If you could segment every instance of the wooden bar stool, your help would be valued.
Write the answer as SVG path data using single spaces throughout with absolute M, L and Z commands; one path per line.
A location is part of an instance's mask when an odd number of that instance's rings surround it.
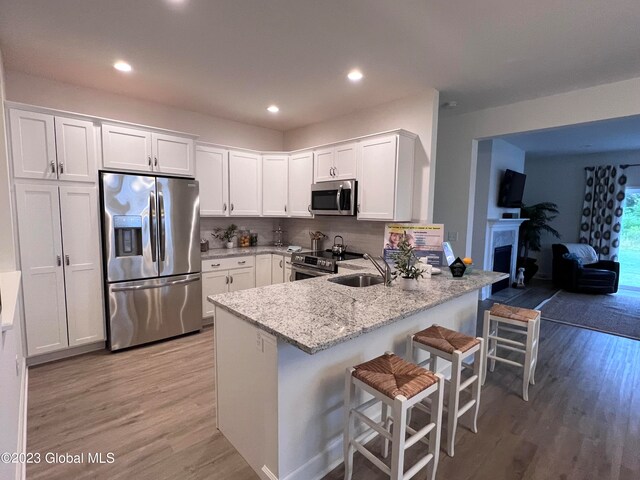
M 388 351 L 384 355 L 346 370 L 344 446 L 345 480 L 352 479 L 354 449 L 358 451 L 393 480 L 408 480 L 418 473 L 423 467 L 428 466 L 427 478 L 434 480 L 438 462 L 442 418 L 443 386 L 442 376 L 408 362 Z M 416 431 L 407 425 L 407 414 L 409 409 L 426 398 L 434 395 L 430 416 L 430 423 Z M 391 467 L 378 458 L 361 443 L 373 430 L 384 438 L 382 456 L 387 458 L 389 440 L 392 444 Z M 404 467 L 404 452 L 419 441 L 428 444 L 427 453 L 405 472 Z M 382 404 L 381 421 L 377 422 L 363 413 L 378 402 Z M 356 387 L 374 397 L 360 405 L 356 405 Z M 369 427 L 365 432 L 354 438 L 355 422 L 356 418 Z M 407 432 L 411 435 L 407 439 Z
M 538 361 L 538 351 L 541 316 L 541 311 L 498 304 L 494 304 L 491 309 L 484 312 L 483 335 L 485 352 L 485 361 L 489 360 L 489 370 L 494 371 L 496 361 L 523 368 L 523 399 L 528 402 L 528 392 L 529 384 L 535 384 L 535 371 Z M 524 354 L 523 363 L 507 359 L 498 355 L 498 349 L 517 352 Z M 503 332 L 507 332 L 525 337 L 523 342 L 515 340 L 499 335 Z M 483 385 L 486 379 L 486 370 L 483 377 Z
M 430 358 L 418 365 L 423 365 L 429 362 L 431 371 L 436 371 L 438 357 L 451 362 L 451 378 L 449 382 L 449 394 L 446 408 L 448 412 L 447 423 L 447 454 L 453 458 L 456 431 L 458 419 L 474 406 L 474 412 L 472 428 L 473 433 L 477 433 L 477 421 L 480 404 L 481 386 L 483 372 L 484 352 L 482 338 L 475 338 L 437 325 L 433 326 L 409 336 L 407 348 L 407 353 L 409 361 L 414 361 L 415 348 L 429 352 Z M 471 399 L 460 408 L 460 393 L 471 386 L 472 388 Z M 460 377 L 464 368 L 472 369 L 473 373 L 470 377 L 462 382 Z M 463 362 L 471 356 L 475 357 L 473 365 Z

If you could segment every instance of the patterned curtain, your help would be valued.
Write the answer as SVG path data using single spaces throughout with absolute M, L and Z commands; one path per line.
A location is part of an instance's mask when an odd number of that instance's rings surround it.
M 601 260 L 617 260 L 618 256 L 623 208 L 627 178 L 620 166 L 600 166 L 586 168 L 586 187 L 580 229 L 580 243 L 590 244 L 598 254 Z

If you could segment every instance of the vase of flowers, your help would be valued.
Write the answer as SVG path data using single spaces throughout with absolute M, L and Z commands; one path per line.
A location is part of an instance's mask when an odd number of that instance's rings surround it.
M 238 227 L 234 223 L 225 228 L 219 227 L 215 228 L 212 234 L 213 237 L 226 243 L 226 248 L 233 248 L 233 238 L 237 236 Z
M 396 269 L 399 276 L 399 285 L 402 290 L 410 291 L 414 291 L 422 289 L 422 285 L 419 279 L 423 278 L 425 269 L 414 252 L 414 247 L 410 244 L 406 235 L 403 235 L 398 245 L 398 252 L 391 256 L 395 262 Z

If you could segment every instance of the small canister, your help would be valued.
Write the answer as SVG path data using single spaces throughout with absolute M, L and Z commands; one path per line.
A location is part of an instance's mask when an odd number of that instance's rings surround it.
M 209 241 L 205 239 L 201 239 L 200 244 L 201 253 L 202 252 L 207 252 L 209 249 Z
M 257 246 L 258 244 L 258 234 L 256 233 L 251 233 L 250 236 L 250 245 L 253 246 Z

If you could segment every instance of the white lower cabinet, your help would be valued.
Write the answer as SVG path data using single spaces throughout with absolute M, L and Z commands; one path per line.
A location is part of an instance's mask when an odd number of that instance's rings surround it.
M 254 267 L 248 267 L 246 268 L 241 268 L 229 271 L 229 291 L 233 292 L 248 289 L 255 287 L 255 271 Z
M 202 304 L 203 318 L 214 316 L 215 306 L 207 300 L 207 296 L 228 292 L 228 271 L 215 271 L 202 274 L 202 289 L 203 295 Z
M 16 184 L 16 193 L 21 267 L 23 278 L 23 295 L 28 357 L 105 339 L 99 245 L 97 212 L 98 206 L 96 188 L 47 185 Z
M 272 257 L 272 284 L 284 283 L 284 259 L 283 255 L 277 255 L 273 254 Z
M 264 254 L 262 255 L 257 255 L 255 264 L 256 272 L 256 287 L 268 286 L 272 284 L 272 265 L 271 254 Z
M 202 302 L 203 318 L 214 316 L 215 307 L 207 300 L 207 296 L 253 288 L 256 286 L 256 259 L 252 254 L 247 256 L 216 259 L 202 261 Z
M 284 282 L 286 283 L 292 281 L 291 258 L 285 256 L 284 259 L 285 264 L 284 273 Z

